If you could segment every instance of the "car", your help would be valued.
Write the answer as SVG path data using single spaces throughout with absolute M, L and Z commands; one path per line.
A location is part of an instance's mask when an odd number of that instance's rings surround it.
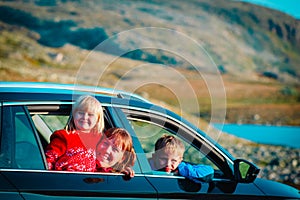
M 202 131 L 186 120 L 169 110 L 154 104 L 140 96 L 122 91 L 94 86 L 86 86 L 74 84 L 42 83 L 28 82 L 0 82 L 0 129 L 0 199 L 121 199 L 256 199 L 300 199 L 299 190 L 290 186 L 277 182 L 258 178 L 259 168 L 254 164 L 244 159 L 236 159 L 217 143 Z M 105 117 L 105 128 L 116 127 L 125 128 L 131 134 L 137 159 L 133 168 L 135 175 L 132 179 L 120 173 L 86 172 L 77 172 L 48 170 L 44 152 L 45 148 L 49 142 L 50 135 L 57 129 L 62 129 L 66 124 L 75 100 L 79 95 L 89 94 L 95 96 L 103 105 Z M 191 180 L 181 176 L 164 172 L 151 170 L 148 159 L 153 152 L 154 141 L 164 133 L 173 134 L 184 142 L 186 149 L 183 161 L 194 164 L 205 164 L 214 167 L 214 176 L 211 181 Z

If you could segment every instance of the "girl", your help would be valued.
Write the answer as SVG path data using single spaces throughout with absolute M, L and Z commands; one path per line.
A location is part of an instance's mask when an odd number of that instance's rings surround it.
M 111 128 L 106 131 L 104 135 L 97 145 L 96 149 L 97 167 L 97 172 L 118 172 L 126 174 L 133 178 L 134 172 L 131 168 L 134 164 L 136 158 L 136 154 L 133 148 L 132 139 L 129 133 L 125 129 L 119 128 Z
M 104 115 L 101 103 L 94 97 L 88 95 L 86 96 L 81 96 L 75 103 L 72 110 L 72 114 L 69 121 L 64 129 L 55 131 L 51 136 L 49 145 L 47 147 L 45 152 L 48 165 L 48 169 L 57 170 L 80 171 L 95 171 L 95 153 L 96 145 L 102 136 L 102 132 L 104 128 Z

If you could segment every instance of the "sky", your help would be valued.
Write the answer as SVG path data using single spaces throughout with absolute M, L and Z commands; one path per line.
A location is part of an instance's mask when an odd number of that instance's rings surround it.
M 300 21 L 300 0 L 241 0 L 247 2 L 248 2 L 266 7 L 267 7 L 278 10 L 285 13 L 290 15 L 296 19 L 299 19 Z

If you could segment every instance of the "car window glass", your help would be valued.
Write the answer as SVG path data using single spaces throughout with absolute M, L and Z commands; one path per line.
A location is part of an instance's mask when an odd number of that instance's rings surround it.
M 44 147 L 50 142 L 50 137 L 52 133 L 56 130 L 58 130 L 62 129 L 66 126 L 69 116 L 70 115 L 62 115 L 38 114 L 34 114 L 33 116 L 32 114 L 32 119 L 36 128 L 39 133 L 40 137 Z
M 54 132 L 56 130 L 62 129 L 66 126 L 69 116 L 67 115 L 39 115 L 44 122 L 46 122 L 47 125 L 52 132 Z
M 140 142 L 148 159 L 149 158 L 151 157 L 153 152 L 154 152 L 154 145 L 157 139 L 166 133 L 167 135 L 171 134 L 177 137 L 176 132 L 175 132 L 160 125 L 150 122 L 148 122 L 144 120 L 138 120 L 138 118 L 134 119 L 129 119 L 130 122 Z M 194 164 L 206 164 L 211 166 L 215 169 L 219 169 L 214 164 L 214 163 L 209 160 L 205 155 L 182 138 L 179 137 L 184 144 L 185 146 L 184 161 L 187 162 Z
M 3 107 L 3 116 L 6 116 L 5 122 L 3 123 L 2 136 L 1 141 L 1 149 L 5 149 L 2 146 L 7 146 L 7 149 L 3 152 L 3 156 L 7 159 L 6 165 L 1 167 L 25 169 L 43 169 L 45 168 L 41 152 L 39 148 L 38 142 L 35 136 L 35 132 L 31 125 L 29 118 L 23 107 L 15 106 L 9 107 Z

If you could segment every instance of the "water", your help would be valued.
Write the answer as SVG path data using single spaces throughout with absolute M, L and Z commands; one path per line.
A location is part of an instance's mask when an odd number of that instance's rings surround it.
M 235 124 L 214 124 L 214 127 L 225 132 L 236 136 L 242 138 L 247 139 L 254 142 L 264 144 L 279 145 L 292 147 L 296 148 L 300 148 L 300 126 L 277 126 L 261 125 L 241 124 L 243 125 Z

